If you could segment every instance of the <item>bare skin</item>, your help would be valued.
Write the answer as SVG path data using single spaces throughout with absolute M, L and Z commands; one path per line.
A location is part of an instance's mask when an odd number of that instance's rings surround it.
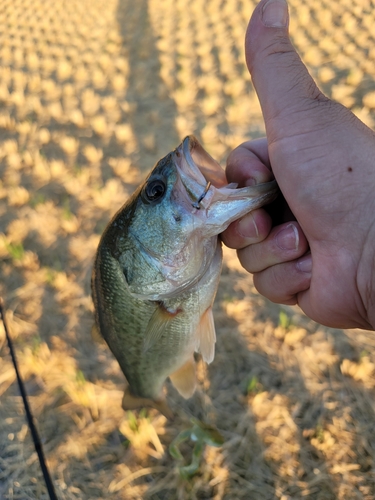
M 225 244 L 238 250 L 238 256 L 243 267 L 254 275 L 254 283 L 259 292 L 274 302 L 285 304 L 298 304 L 308 317 L 330 327 L 375 329 L 375 133 L 354 116 L 348 109 L 324 96 L 318 88 L 290 42 L 288 34 L 288 10 L 284 0 L 262 0 L 255 9 L 247 30 L 245 47 L 247 64 L 260 101 L 265 122 L 267 139 L 246 142 L 231 152 L 227 162 L 227 181 L 245 185 L 268 181 L 274 175 L 280 187 L 283 199 L 271 214 L 261 209 L 232 224 L 221 236 Z

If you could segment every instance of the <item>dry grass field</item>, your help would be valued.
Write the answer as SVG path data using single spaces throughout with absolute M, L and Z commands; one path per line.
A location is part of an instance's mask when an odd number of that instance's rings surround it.
M 90 334 L 93 321 L 93 308 L 90 295 L 90 275 L 94 252 L 106 223 L 157 160 L 175 147 L 186 134 L 195 133 L 208 151 L 224 165 L 229 150 L 245 140 L 264 135 L 261 112 L 244 62 L 243 39 L 256 0 L 0 0 L 0 294 L 6 301 L 8 323 L 59 500 L 215 499 L 346 500 L 375 499 L 375 337 L 371 332 L 329 330 L 307 319 L 296 309 L 272 305 L 254 291 L 251 277 L 241 269 L 233 252 L 226 250 L 223 274 L 215 306 L 218 341 L 215 361 L 207 368 L 200 367 L 200 390 L 187 402 L 167 383 L 168 401 L 177 416 L 171 424 L 155 410 L 127 415 L 120 407 L 125 380 L 108 348 L 94 343 Z M 324 92 L 352 109 L 368 125 L 375 126 L 375 5 L 373 0 L 290 0 L 292 40 Z M 46 489 L 26 421 L 4 333 L 0 326 L 0 498 L 10 500 L 48 499 Z M 179 433 L 190 426 L 191 415 L 216 425 L 226 441 L 221 448 L 205 447 L 198 472 L 188 480 L 179 475 L 180 462 L 169 455 L 168 446 Z M 192 443 L 188 441 L 180 448 L 186 464 L 191 461 Z

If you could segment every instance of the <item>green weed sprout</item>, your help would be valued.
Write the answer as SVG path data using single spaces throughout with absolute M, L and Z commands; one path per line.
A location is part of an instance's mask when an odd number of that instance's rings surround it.
M 8 252 L 13 260 L 21 260 L 24 255 L 25 251 L 23 246 L 22 243 L 13 243 L 7 244 L 6 242 L 6 248 Z
M 203 453 L 205 445 L 220 447 L 224 444 L 224 439 L 217 429 L 194 418 L 190 419 L 193 424 L 191 428 L 183 431 L 173 440 L 169 447 L 169 452 L 172 457 L 182 462 L 184 459 L 179 449 L 181 444 L 189 439 L 195 443 L 192 454 L 192 459 L 190 465 L 180 466 L 178 469 L 182 478 L 187 479 L 193 476 L 199 468 L 201 457 Z
M 279 326 L 280 326 L 286 330 L 287 330 L 290 328 L 291 324 L 291 320 L 287 314 L 283 311 L 281 310 L 279 314 Z

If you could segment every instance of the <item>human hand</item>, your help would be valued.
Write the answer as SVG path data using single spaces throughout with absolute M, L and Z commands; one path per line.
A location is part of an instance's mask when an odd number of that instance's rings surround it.
M 275 302 L 286 304 L 298 304 L 307 316 L 327 326 L 345 328 L 356 327 L 375 329 L 375 134 L 342 105 L 327 98 L 317 87 L 289 40 L 287 6 L 284 0 L 262 0 L 255 9 L 247 30 L 245 47 L 247 64 L 260 101 L 265 122 L 267 139 L 244 143 L 232 152 L 227 161 L 227 182 L 237 182 L 241 185 L 267 181 L 271 177 L 270 166 L 278 183 L 286 204 L 278 213 L 278 220 L 263 209 L 255 211 L 230 226 L 222 235 L 224 243 L 238 250 L 238 256 L 243 267 L 254 274 L 254 284 L 260 293 Z

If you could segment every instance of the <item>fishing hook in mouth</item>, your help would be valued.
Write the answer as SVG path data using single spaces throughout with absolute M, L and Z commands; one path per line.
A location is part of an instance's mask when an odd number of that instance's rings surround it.
M 193 207 L 199 210 L 200 208 L 200 204 L 202 200 L 203 200 L 207 193 L 211 185 L 211 183 L 212 182 L 208 181 L 203 193 L 202 194 L 198 199 L 197 201 L 192 204 Z

